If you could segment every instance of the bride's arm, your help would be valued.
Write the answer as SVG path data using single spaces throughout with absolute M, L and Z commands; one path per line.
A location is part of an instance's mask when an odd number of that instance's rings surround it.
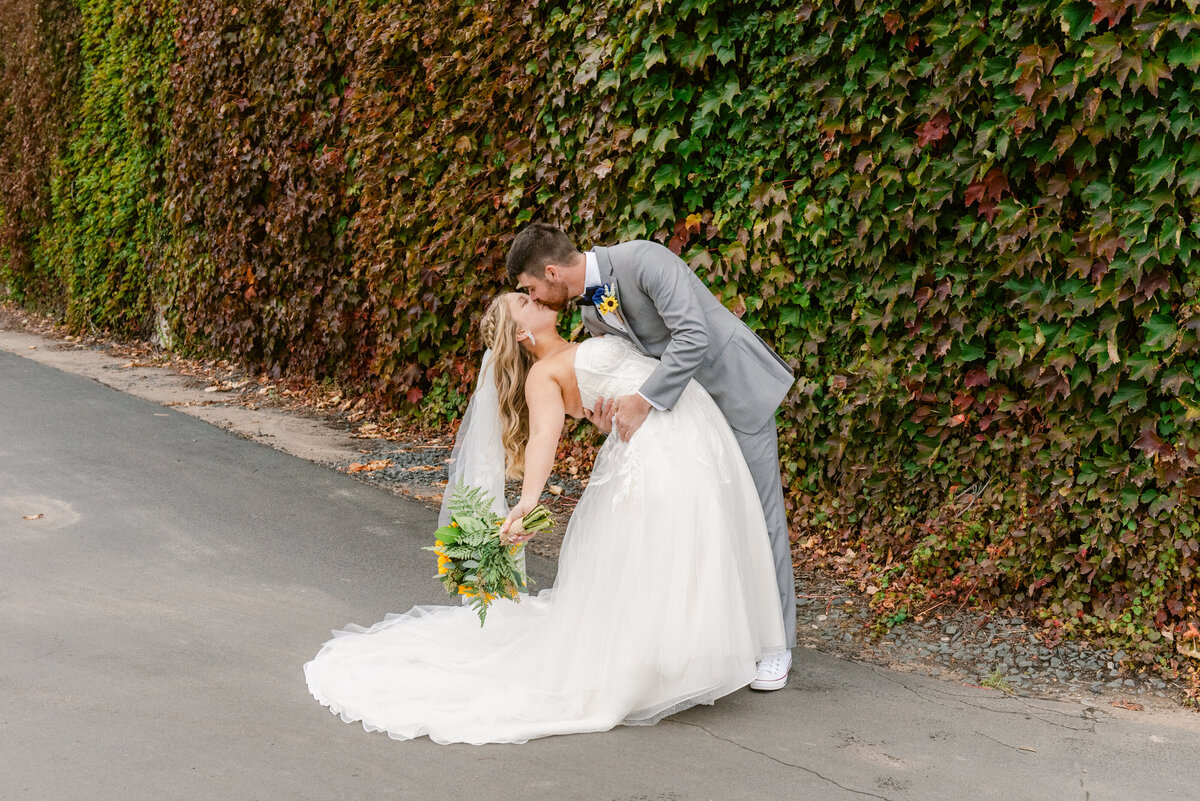
M 507 535 L 510 527 L 535 508 L 551 472 L 559 441 L 565 420 L 565 406 L 562 389 L 547 369 L 540 364 L 533 367 L 528 375 L 525 388 L 530 420 L 530 434 L 525 453 L 524 477 L 520 499 L 510 512 L 501 528 L 501 535 Z M 515 542 L 523 542 L 532 536 L 522 533 L 518 533 L 508 538 Z

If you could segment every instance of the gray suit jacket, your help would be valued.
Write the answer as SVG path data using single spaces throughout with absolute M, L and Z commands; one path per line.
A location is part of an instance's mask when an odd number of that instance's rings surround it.
M 759 337 L 724 307 L 683 261 L 665 247 L 654 242 L 637 240 L 610 247 L 595 247 L 602 282 L 615 284 L 620 314 L 630 340 L 642 352 L 660 359 L 660 364 L 639 390 L 645 397 L 666 409 L 672 408 L 689 380 L 694 378 L 709 392 L 733 428 L 748 433 L 760 430 L 772 417 L 794 381 L 790 367 Z M 583 307 L 583 321 L 592 335 L 621 333 L 607 324 L 593 307 Z

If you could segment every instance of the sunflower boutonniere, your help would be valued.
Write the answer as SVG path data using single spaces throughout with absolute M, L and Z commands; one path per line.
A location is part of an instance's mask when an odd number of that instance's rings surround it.
M 600 314 L 609 314 L 615 312 L 619 309 L 619 303 L 616 294 L 616 288 L 614 284 L 610 283 L 599 286 L 593 291 L 590 300 Z

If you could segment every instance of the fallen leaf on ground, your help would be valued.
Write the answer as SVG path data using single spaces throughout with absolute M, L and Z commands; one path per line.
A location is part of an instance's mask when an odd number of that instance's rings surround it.
M 43 518 L 45 514 L 40 513 L 33 515 L 27 515 L 23 516 L 23 520 L 30 521 L 37 520 Z
M 222 391 L 222 387 L 218 385 L 212 385 L 204 388 L 203 392 L 208 393 Z
M 1142 704 L 1126 700 L 1119 700 L 1111 703 L 1111 706 L 1132 711 L 1144 711 L 1144 705 Z
M 371 472 L 391 467 L 394 463 L 389 459 L 374 460 L 365 464 L 361 463 L 351 463 L 347 469 L 348 473 Z

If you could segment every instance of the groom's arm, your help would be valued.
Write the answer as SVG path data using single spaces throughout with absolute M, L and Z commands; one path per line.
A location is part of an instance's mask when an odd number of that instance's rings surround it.
M 670 341 L 660 358 L 660 364 L 640 388 L 640 394 L 660 408 L 669 410 L 674 407 L 688 382 L 698 370 L 709 343 L 709 335 L 705 313 L 695 293 L 695 276 L 685 263 L 667 248 L 647 241 L 642 247 L 646 250 L 631 271 L 638 287 L 651 301 L 670 334 Z

